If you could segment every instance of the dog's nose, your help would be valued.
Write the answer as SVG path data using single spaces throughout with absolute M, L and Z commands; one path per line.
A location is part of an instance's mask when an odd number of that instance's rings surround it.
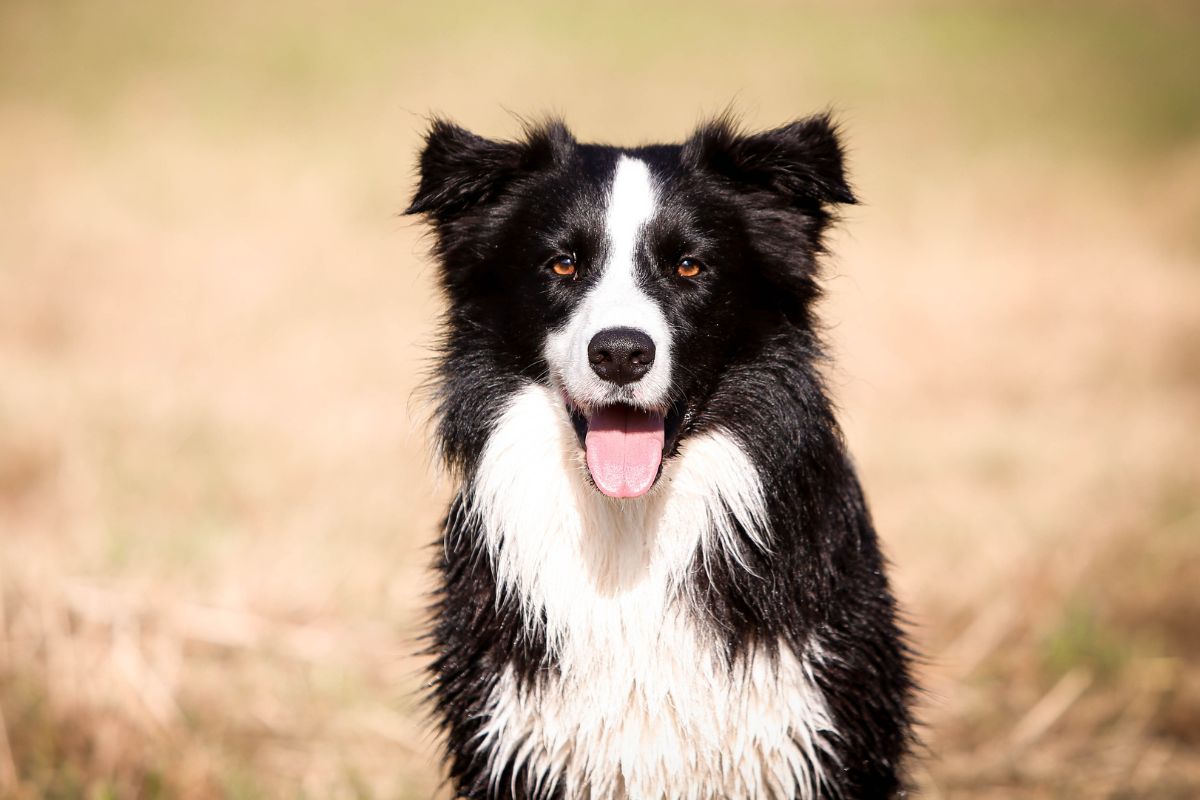
M 601 378 L 617 385 L 625 385 L 641 379 L 651 368 L 655 355 L 655 345 L 652 339 L 642 331 L 631 328 L 619 327 L 602 330 L 591 339 L 588 348 L 588 355 L 592 370 Z

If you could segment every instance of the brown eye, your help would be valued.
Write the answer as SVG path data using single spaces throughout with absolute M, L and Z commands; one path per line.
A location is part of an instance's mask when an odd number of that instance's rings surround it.
M 555 274 L 562 276 L 574 276 L 578 270 L 574 258 L 567 256 L 559 256 L 552 262 L 551 267 Z
M 689 278 L 696 277 L 701 271 L 703 266 L 700 261 L 692 258 L 685 258 L 680 260 L 676 268 L 677 274 L 682 277 Z

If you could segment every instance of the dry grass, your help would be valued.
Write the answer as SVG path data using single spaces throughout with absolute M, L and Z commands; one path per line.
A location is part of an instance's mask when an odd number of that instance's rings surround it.
M 1193 797 L 1200 793 L 1200 282 L 1200 87 L 1194 46 L 1200 19 L 1184 6 L 976 6 L 969 10 L 910 4 L 604 7 L 430 5 L 41 3 L 11 0 L 0 7 L 0 678 L 0 797 L 430 797 L 439 780 L 414 694 L 421 677 L 415 651 L 429 543 L 445 496 L 428 475 L 421 410 L 412 400 L 436 311 L 417 229 L 393 215 L 404 203 L 422 113 L 439 108 L 493 135 L 515 130 L 505 109 L 562 111 L 585 137 L 627 141 L 683 135 L 696 119 L 733 99 L 759 125 L 834 103 L 848 123 L 863 206 L 850 213 L 831 271 L 825 314 L 840 361 L 833 380 L 925 664 L 927 755 L 914 770 L 925 797 Z

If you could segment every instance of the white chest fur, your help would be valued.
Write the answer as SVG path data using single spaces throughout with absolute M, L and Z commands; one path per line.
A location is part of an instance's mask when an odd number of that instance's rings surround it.
M 798 654 L 781 645 L 779 658 L 752 655 L 730 670 L 693 620 L 684 581 L 697 552 L 705 558 L 739 558 L 734 521 L 754 537 L 765 528 L 763 494 L 756 470 L 732 435 L 716 432 L 687 439 L 653 491 L 633 501 L 606 498 L 588 485 L 573 433 L 557 396 L 547 388 L 530 384 L 507 407 L 485 451 L 470 494 L 472 510 L 480 517 L 501 590 L 517 596 L 529 621 L 544 620 L 544 636 L 559 668 L 532 687 L 522 687 L 510 673 L 500 676 L 482 736 L 491 752 L 494 780 L 510 760 L 527 765 L 532 782 L 548 790 L 561 780 L 569 798 L 629 800 L 812 797 L 823 782 L 818 759 L 833 735 L 831 717 L 812 677 L 814 647 Z M 766 548 L 770 544 L 759 536 L 753 544 Z

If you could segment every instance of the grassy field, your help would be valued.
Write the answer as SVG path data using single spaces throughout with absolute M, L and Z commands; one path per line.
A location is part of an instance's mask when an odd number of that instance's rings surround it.
M 831 378 L 923 660 L 925 751 L 912 770 L 924 798 L 1193 798 L 1200 795 L 1200 50 L 1200 11 L 1194 4 L 680 3 L 176 3 L 0 1 L 0 798 L 429 798 L 440 786 L 434 744 L 414 695 L 422 680 L 417 650 L 430 545 L 445 494 L 425 456 L 425 411 L 416 397 L 438 308 L 420 229 L 399 215 L 412 188 L 414 151 L 428 111 L 441 111 L 488 135 L 514 134 L 517 114 L 563 113 L 581 138 L 631 143 L 684 137 L 698 120 L 733 103 L 757 127 L 831 106 L 845 123 L 860 196 L 835 241 L 823 311 L 838 361 Z

